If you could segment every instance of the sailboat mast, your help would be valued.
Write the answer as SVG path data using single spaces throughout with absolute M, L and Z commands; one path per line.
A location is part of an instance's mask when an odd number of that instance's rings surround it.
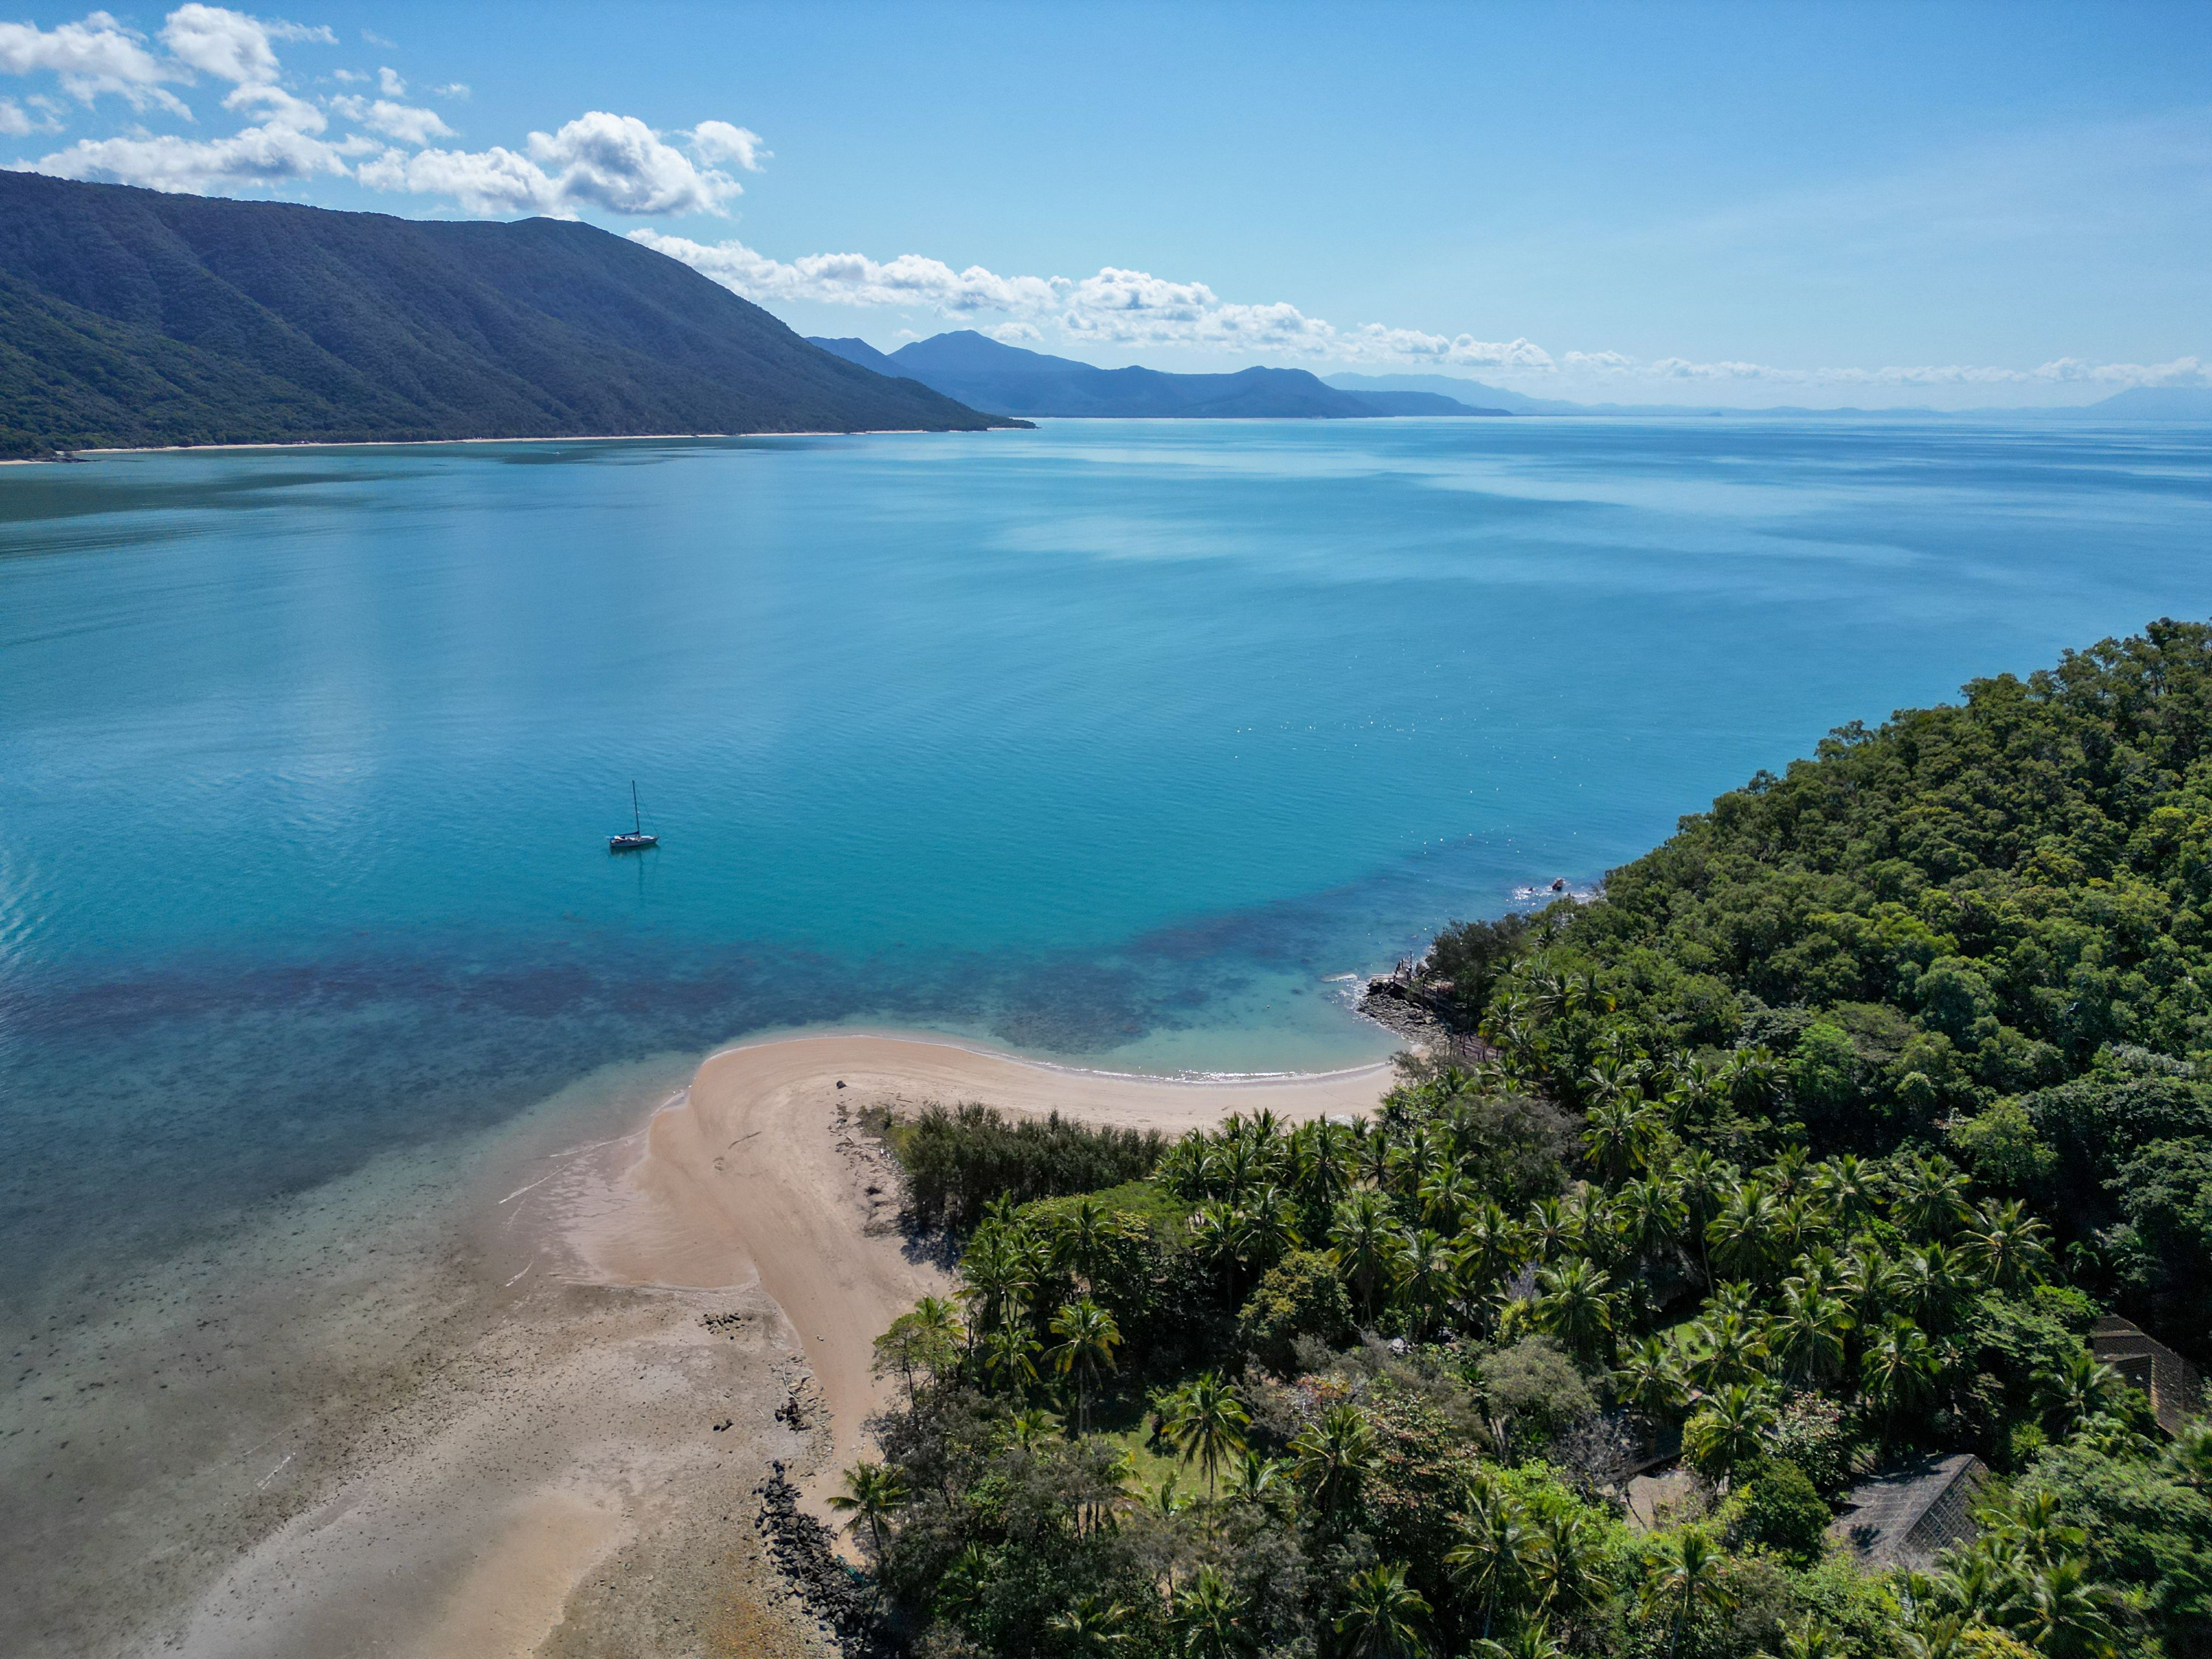
M 641 814 L 639 807 L 637 788 L 634 779 L 633 781 L 634 830 L 641 836 Z

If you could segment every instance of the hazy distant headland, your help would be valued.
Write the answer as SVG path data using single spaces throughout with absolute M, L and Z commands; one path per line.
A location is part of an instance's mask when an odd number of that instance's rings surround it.
M 0 171 L 0 455 L 27 456 L 82 447 L 851 430 L 978 430 L 1007 424 L 908 380 L 887 380 L 811 345 L 768 313 L 674 260 L 579 222 L 437 223 L 281 204 L 205 198 Z
M 1531 395 L 1474 380 L 1434 373 L 1314 374 L 1304 370 L 1253 368 L 1232 374 L 1176 374 L 1137 366 L 1109 368 L 1005 344 L 971 329 L 915 340 L 888 354 L 856 337 L 810 337 L 811 343 L 885 376 L 905 378 L 972 406 L 1022 416 L 1091 418 L 1372 418 L 1382 416 L 1617 416 L 1698 417 L 1861 417 L 2179 420 L 2212 420 L 2212 389 L 2138 386 L 2086 406 L 1943 411 L 1923 407 L 1835 407 L 1593 404 Z
M 1346 389 L 1302 370 L 1253 367 L 1231 374 L 1175 374 L 1135 366 L 1111 369 L 1006 345 L 971 330 L 944 333 L 885 354 L 856 338 L 813 338 L 811 343 L 886 376 L 902 376 L 976 407 L 1030 416 L 1152 418 L 1372 418 L 1379 416 L 1500 416 L 1512 412 L 1504 407 L 1471 406 L 1462 396 L 1441 394 L 1439 387 L 1471 385 L 1436 377 L 1438 387 Z

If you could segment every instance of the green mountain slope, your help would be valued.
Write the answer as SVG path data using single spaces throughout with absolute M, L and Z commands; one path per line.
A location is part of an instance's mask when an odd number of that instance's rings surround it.
M 539 219 L 514 223 L 431 223 L 282 204 L 202 198 L 0 171 L 0 454 L 108 446 L 866 429 L 977 429 L 1000 423 L 919 386 L 889 380 L 812 346 L 765 312 L 675 261 L 587 225 Z

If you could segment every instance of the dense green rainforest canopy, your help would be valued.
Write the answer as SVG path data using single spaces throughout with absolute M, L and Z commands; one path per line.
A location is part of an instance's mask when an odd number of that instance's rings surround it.
M 1975 682 L 1963 702 L 1838 732 L 1780 778 L 1763 774 L 1610 878 L 1598 902 L 1448 929 L 1425 962 L 1415 994 L 1482 1042 L 1479 1060 L 1413 1062 L 1375 1121 L 1300 1125 L 1241 1118 L 1167 1148 L 1062 1125 L 1018 1133 L 977 1108 L 889 1126 L 924 1208 L 967 1233 L 957 1299 L 924 1302 L 878 1345 L 902 1392 L 845 1496 L 883 1599 L 870 1639 L 933 1655 L 1556 1656 L 2212 1656 L 2212 1436 L 2180 1398 L 2152 1403 L 2096 1361 L 2085 1338 L 2100 1316 L 2125 1315 L 2199 1362 L 2212 1357 L 2212 963 L 2205 923 L 2212 896 L 2212 629 L 2164 622 L 2030 677 Z M 1978 1524 L 1945 1553 L 1870 1559 L 1830 1529 L 1847 1491 L 1870 1474 L 1973 1456 Z M 1620 1499 L 1633 1470 L 1680 1468 L 1636 1515 Z

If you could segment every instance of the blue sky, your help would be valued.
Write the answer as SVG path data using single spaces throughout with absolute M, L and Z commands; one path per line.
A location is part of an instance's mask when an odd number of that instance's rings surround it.
M 1969 405 L 2087 402 L 2130 384 L 2206 384 L 2212 349 L 2212 5 L 1506 6 L 450 4 L 0 11 L 0 159 L 78 176 L 428 216 L 573 214 L 686 258 L 811 333 L 857 334 L 881 346 L 963 325 L 1099 362 L 1463 374 L 1544 395 L 1638 401 Z

